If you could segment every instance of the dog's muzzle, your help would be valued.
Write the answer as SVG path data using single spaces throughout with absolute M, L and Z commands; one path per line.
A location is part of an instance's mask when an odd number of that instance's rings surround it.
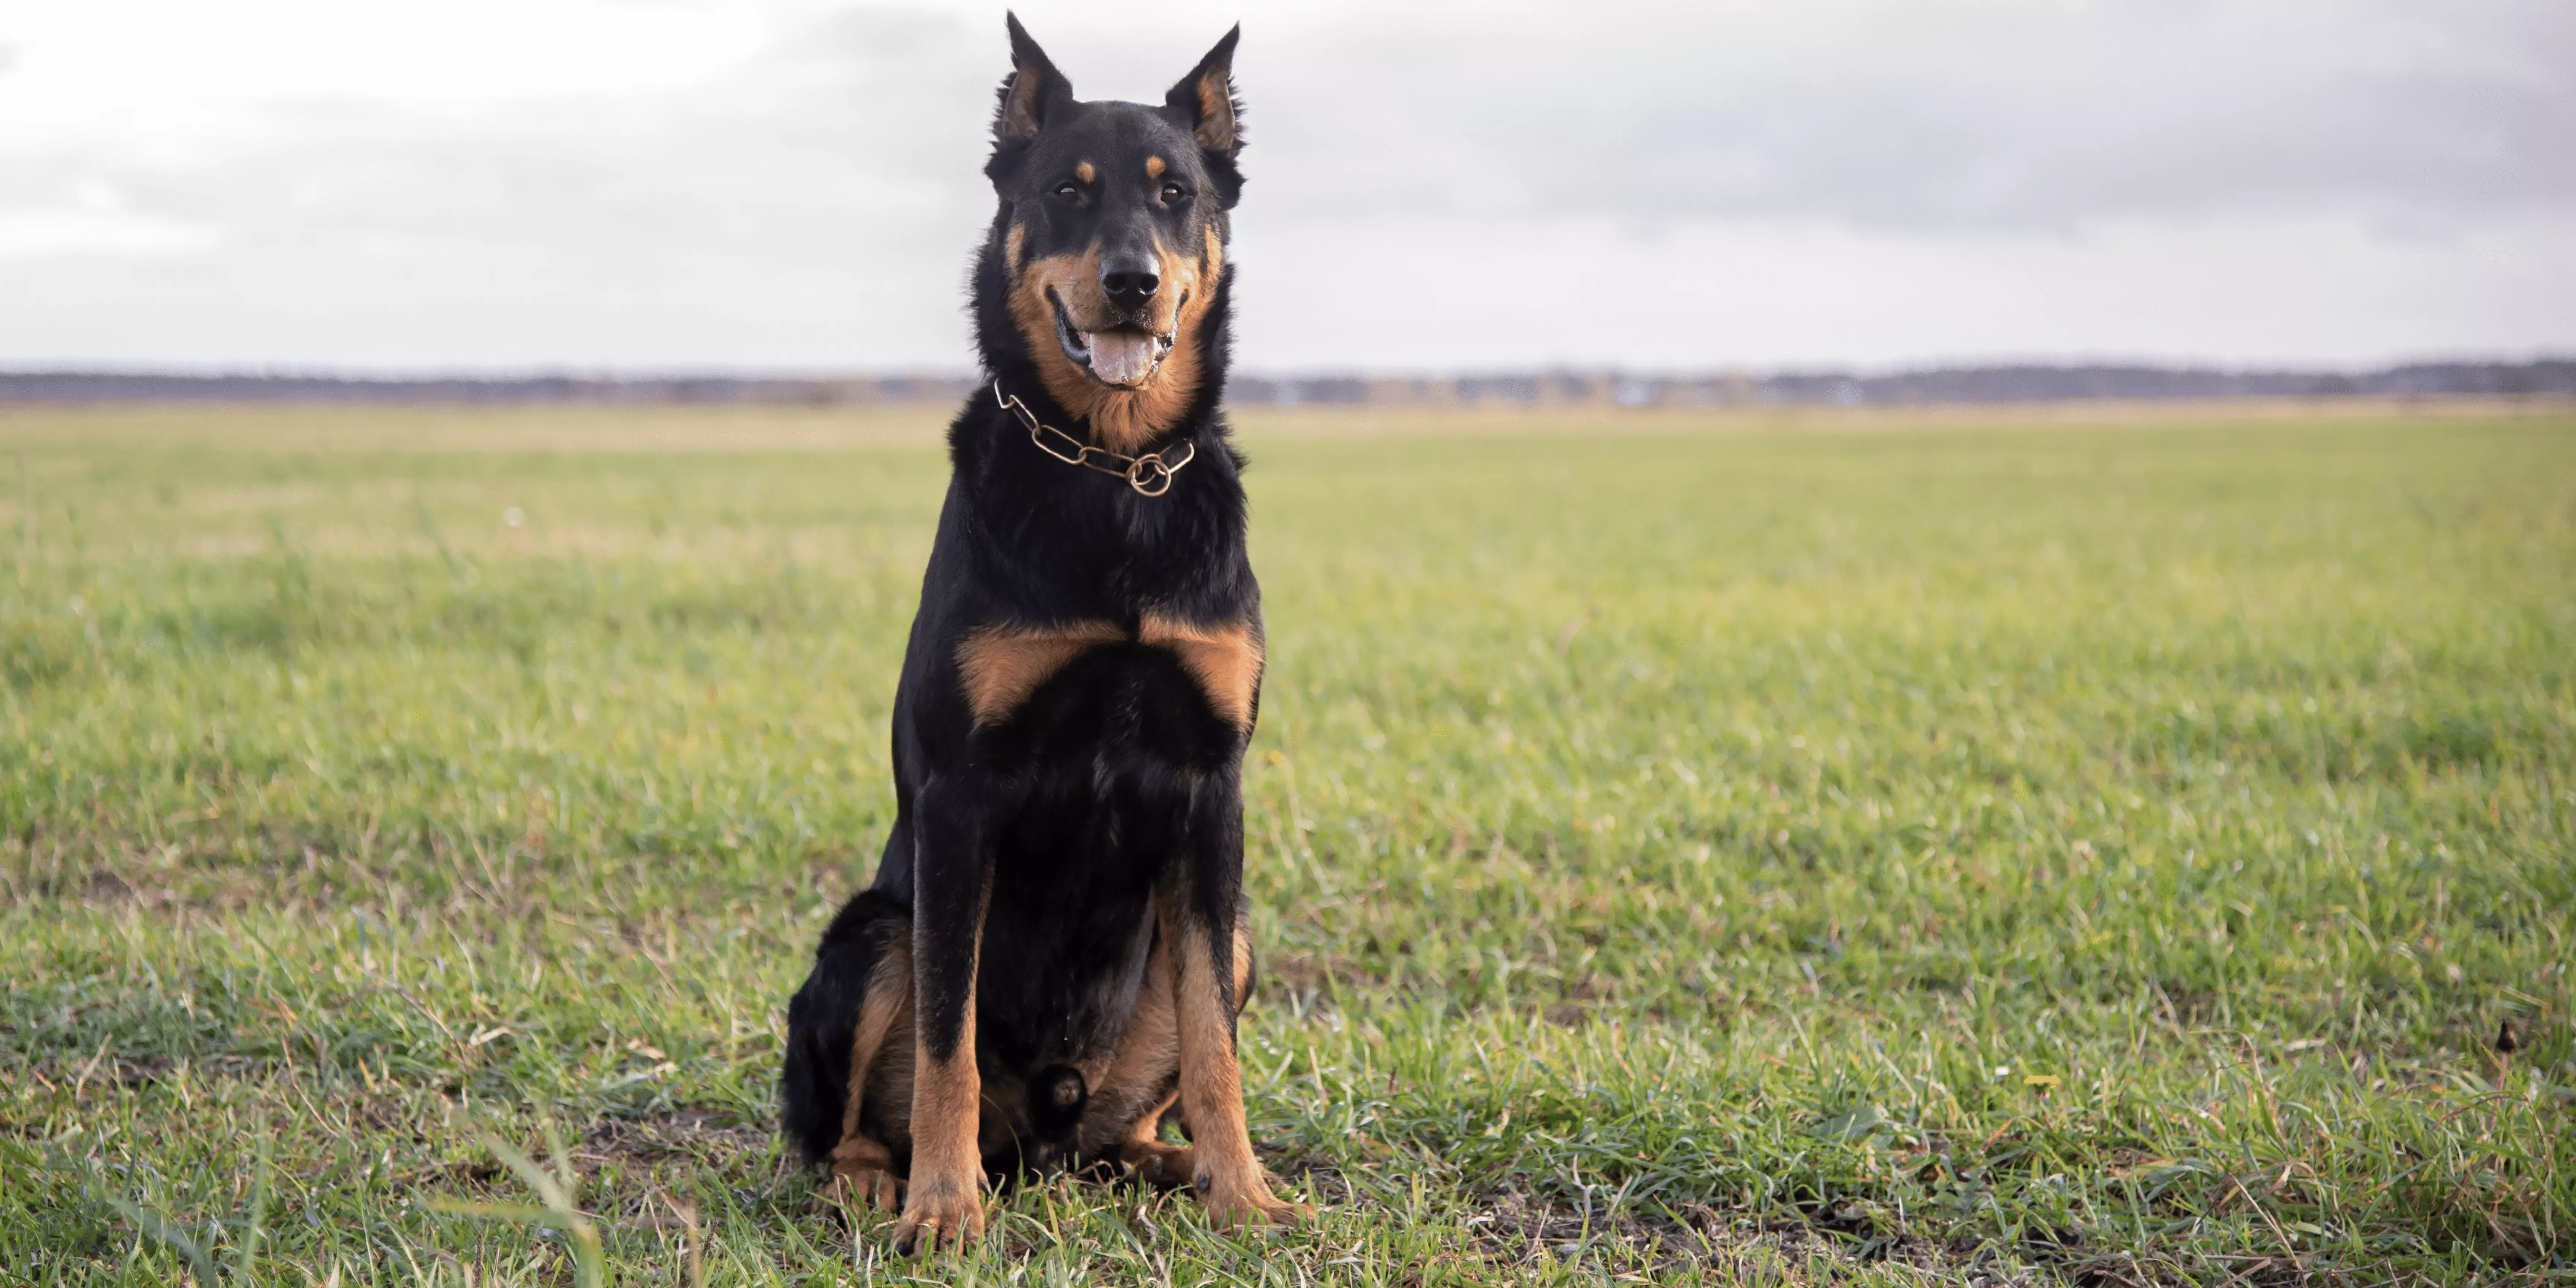
M 1103 384 L 1125 387 L 1139 386 L 1151 377 L 1175 345 L 1177 330 L 1156 333 L 1139 326 L 1124 326 L 1094 331 L 1079 330 L 1061 299 L 1050 289 L 1047 294 L 1054 311 L 1058 343 L 1067 358 Z

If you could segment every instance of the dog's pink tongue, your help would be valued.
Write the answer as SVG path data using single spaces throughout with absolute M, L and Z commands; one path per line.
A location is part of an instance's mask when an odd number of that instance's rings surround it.
M 1150 372 L 1153 365 L 1153 338 L 1142 330 L 1084 332 L 1081 337 L 1089 351 L 1093 376 L 1110 384 L 1129 385 L 1141 382 Z

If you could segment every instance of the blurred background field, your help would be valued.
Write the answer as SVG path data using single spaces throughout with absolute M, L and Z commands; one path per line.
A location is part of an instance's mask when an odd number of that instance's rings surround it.
M 988 1282 L 1434 1283 L 1959 1278 L 2088 1282 L 2545 1281 L 2575 1247 L 2576 412 L 2441 403 L 1939 413 L 1266 413 L 1241 418 L 1272 657 L 1248 787 L 1251 893 L 1266 977 L 1245 1029 L 1255 1137 L 1327 1219 L 1264 1246 L 1206 1235 L 1189 1203 L 1066 1180 L 1015 1195 L 974 1272 Z M 768 1139 L 781 1007 L 829 910 L 871 871 L 891 812 L 884 722 L 946 469 L 936 409 L 162 407 L 0 413 L 0 1276 L 166 1283 L 194 1247 L 265 1282 L 555 1282 L 568 1272 L 558 1232 L 432 1210 L 429 1199 L 532 1203 L 472 1124 L 539 1152 L 551 1120 L 621 1275 L 790 1283 L 854 1274 L 852 1245 Z

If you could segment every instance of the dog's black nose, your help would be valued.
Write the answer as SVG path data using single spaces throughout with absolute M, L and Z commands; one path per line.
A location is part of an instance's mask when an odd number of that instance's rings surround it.
M 1158 267 L 1153 260 L 1139 256 L 1117 256 L 1104 260 L 1099 279 L 1103 291 L 1114 306 L 1131 308 L 1143 305 L 1154 295 L 1159 285 Z

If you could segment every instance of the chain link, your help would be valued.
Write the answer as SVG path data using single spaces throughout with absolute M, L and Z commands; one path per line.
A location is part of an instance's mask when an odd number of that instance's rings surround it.
M 1160 453 L 1130 456 L 1087 444 L 1058 428 L 1043 424 L 1017 397 L 1004 394 L 997 378 L 992 384 L 998 406 L 1014 414 L 1028 428 L 1033 444 L 1057 460 L 1124 479 L 1135 492 L 1146 497 L 1158 497 L 1169 491 L 1174 476 L 1195 458 L 1194 442 L 1183 441 L 1179 459 L 1167 462 Z

